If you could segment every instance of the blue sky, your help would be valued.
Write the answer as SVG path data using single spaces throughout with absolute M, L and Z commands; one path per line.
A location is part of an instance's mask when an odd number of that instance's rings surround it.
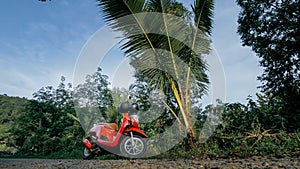
M 1 23 L 0 32 L 0 94 L 6 94 L 12 96 L 17 96 L 31 98 L 33 93 L 42 87 L 50 85 L 56 87 L 58 84 L 62 75 L 66 77 L 68 82 L 72 82 L 73 74 L 75 68 L 76 62 L 82 48 L 89 38 L 100 28 L 105 26 L 95 0 L 53 0 L 49 2 L 43 3 L 36 0 L 25 1 L 15 0 L 0 0 L 0 19 Z M 226 83 L 226 102 L 245 102 L 247 95 L 254 95 L 259 90 L 255 89 L 261 84 L 256 80 L 257 76 L 261 74 L 261 70 L 258 66 L 258 59 L 250 49 L 241 46 L 241 42 L 236 32 L 237 28 L 237 17 L 239 9 L 234 0 L 216 0 L 214 16 L 213 43 L 222 63 L 225 75 Z M 117 55 L 121 53 L 111 50 L 110 55 Z M 180 0 L 186 5 L 193 1 Z M 123 59 L 122 54 L 119 58 Z

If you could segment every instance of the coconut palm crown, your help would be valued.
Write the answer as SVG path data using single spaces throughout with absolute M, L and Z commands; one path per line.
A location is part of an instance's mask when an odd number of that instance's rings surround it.
M 191 133 L 191 136 L 196 137 L 193 128 L 193 113 L 192 108 L 195 104 L 194 100 L 200 97 L 207 92 L 207 87 L 209 82 L 207 74 L 207 65 L 203 60 L 203 56 L 209 54 L 211 41 L 209 37 L 212 30 L 212 21 L 214 4 L 214 0 L 195 0 L 191 7 L 192 11 L 190 11 L 180 3 L 173 0 L 98 0 L 98 6 L 100 7 L 103 17 L 106 22 L 113 30 L 122 32 L 123 37 L 121 50 L 131 59 L 130 64 L 134 67 L 137 73 L 143 76 L 148 85 L 172 97 L 175 104 L 175 108 L 171 106 L 161 98 L 162 101 L 177 120 L 184 128 L 187 133 Z

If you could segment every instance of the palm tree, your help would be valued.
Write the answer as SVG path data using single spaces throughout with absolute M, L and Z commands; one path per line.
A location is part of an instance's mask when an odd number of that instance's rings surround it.
M 195 0 L 192 6 L 192 12 L 188 11 L 182 4 L 172 0 L 98 0 L 98 5 L 101 9 L 105 20 L 114 30 L 122 32 L 124 37 L 122 48 L 125 54 L 131 58 L 131 64 L 139 74 L 143 75 L 146 82 L 152 87 L 163 92 L 172 97 L 176 106 L 169 106 L 162 97 L 161 100 L 169 109 L 178 122 L 192 138 L 196 137 L 193 127 L 193 113 L 191 109 L 193 103 L 191 98 L 200 97 L 207 91 L 208 78 L 206 73 L 207 67 L 206 63 L 202 60 L 201 56 L 209 53 L 210 37 L 212 26 L 212 12 L 214 5 L 213 0 Z

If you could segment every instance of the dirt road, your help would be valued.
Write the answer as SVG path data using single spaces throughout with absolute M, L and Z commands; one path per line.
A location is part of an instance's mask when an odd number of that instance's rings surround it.
M 3 169 L 70 169 L 103 169 L 109 169 L 111 168 L 116 169 L 120 168 L 135 169 L 169 169 L 178 168 L 187 169 L 216 168 L 230 168 L 234 169 L 249 168 L 275 168 L 273 169 L 282 168 L 289 169 L 300 168 L 300 157 L 292 157 L 294 158 L 287 157 L 283 158 L 263 157 L 253 157 L 245 159 L 218 159 L 214 160 L 210 159 L 201 159 L 197 160 L 195 159 L 191 160 L 183 159 L 171 160 L 167 159 L 135 160 L 101 160 L 97 159 L 88 161 L 77 159 L 68 160 L 64 159 L 63 160 L 57 159 L 8 159 L 4 158 L 0 159 L 0 168 Z

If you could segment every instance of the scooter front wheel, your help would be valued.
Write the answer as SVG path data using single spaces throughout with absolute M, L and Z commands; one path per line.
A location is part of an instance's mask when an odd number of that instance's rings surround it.
M 146 144 L 145 139 L 138 135 L 133 135 L 133 137 L 127 136 L 124 138 L 123 139 L 120 144 L 120 150 L 122 154 L 123 155 L 127 157 L 134 158 L 142 158 L 144 154 L 146 151 Z
M 82 158 L 86 160 L 88 160 L 92 159 L 95 155 L 95 154 L 92 150 L 85 147 L 83 149 Z

